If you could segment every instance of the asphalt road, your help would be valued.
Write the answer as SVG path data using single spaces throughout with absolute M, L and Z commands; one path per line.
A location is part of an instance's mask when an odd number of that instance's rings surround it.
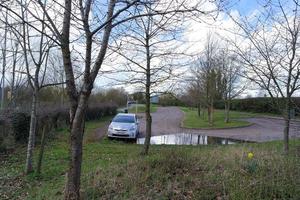
M 284 121 L 281 119 L 270 118 L 260 117 L 244 119 L 254 124 L 248 127 L 238 128 L 225 129 L 207 130 L 191 129 L 181 128 L 180 124 L 183 119 L 184 114 L 179 108 L 175 107 L 158 107 L 157 112 L 152 113 L 152 135 L 160 135 L 182 133 L 189 133 L 200 134 L 210 136 L 222 137 L 227 138 L 260 142 L 276 140 L 281 140 L 283 137 Z M 293 121 L 291 124 L 290 134 L 290 138 L 300 138 L 300 121 Z M 145 119 L 144 114 L 139 114 L 140 120 L 140 133 L 139 137 L 144 137 L 145 133 Z

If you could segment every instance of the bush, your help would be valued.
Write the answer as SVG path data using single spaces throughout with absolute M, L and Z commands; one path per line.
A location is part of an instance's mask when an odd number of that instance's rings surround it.
M 9 129 L 9 134 L 16 142 L 21 143 L 26 143 L 28 139 L 30 123 L 30 113 L 29 111 L 5 110 L 7 111 L 2 111 L 0 121 L 0 130 L 1 128 L 0 137 L 0 149 L 4 149 L 8 140 L 4 140 L 8 135 L 8 131 Z M 37 114 L 37 133 L 36 131 L 37 140 L 35 141 L 39 141 L 39 137 L 42 130 L 43 125 L 50 122 L 53 129 L 60 128 L 66 126 L 69 122 L 69 110 L 67 106 L 55 106 L 41 106 L 42 109 L 39 110 Z M 113 115 L 117 113 L 117 105 L 110 103 L 103 103 L 99 104 L 95 104 L 89 105 L 86 112 L 85 117 L 87 121 L 92 120 L 96 120 L 101 118 L 107 116 Z
M 16 142 L 24 143 L 27 142 L 28 137 L 29 133 L 30 121 L 30 116 L 28 113 L 20 112 L 13 112 L 9 117 L 9 118 Z
M 174 95 L 172 94 L 163 94 L 165 95 L 161 95 L 159 98 L 159 102 L 158 104 L 162 106 L 184 106 L 185 104 Z
M 88 106 L 85 116 L 86 121 L 99 119 L 105 116 L 109 116 L 114 115 L 117 113 L 117 106 L 116 104 L 112 104 L 105 103 L 101 104 L 93 104 Z
M 263 113 L 267 113 L 280 114 L 281 112 L 280 108 L 274 106 L 272 102 L 271 98 L 265 97 L 261 97 L 259 98 L 235 99 L 231 101 L 231 108 L 232 110 L 243 111 L 252 112 Z M 296 115 L 300 116 L 300 98 L 298 97 L 292 99 L 292 106 L 296 111 Z M 220 101 L 216 101 L 215 104 L 215 108 L 220 109 L 224 109 L 224 101 L 222 100 Z M 283 106 L 284 104 L 283 99 L 279 101 Z

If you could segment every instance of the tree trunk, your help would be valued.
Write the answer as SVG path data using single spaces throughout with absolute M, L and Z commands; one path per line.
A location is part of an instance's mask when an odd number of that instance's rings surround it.
M 26 164 L 25 169 L 25 173 L 28 174 L 33 171 L 32 161 L 35 142 L 36 127 L 37 119 L 37 114 L 38 96 L 38 89 L 34 87 L 32 99 L 31 113 L 30 126 L 28 142 L 27 153 Z
M 45 135 L 48 133 L 49 129 L 48 131 L 48 126 L 47 122 L 48 124 L 47 120 L 43 126 L 42 134 L 41 143 L 39 155 L 38 159 L 37 170 L 37 174 L 40 174 L 41 170 L 42 162 L 44 153 L 45 141 Z
M 209 111 L 208 116 L 209 125 L 212 126 L 213 126 L 213 102 L 212 100 L 208 108 Z
M 146 135 L 144 145 L 144 149 L 143 154 L 146 155 L 148 154 L 150 143 L 151 135 L 151 131 L 152 119 L 150 111 L 150 88 L 151 84 L 150 63 L 151 59 L 150 56 L 149 37 L 146 33 L 146 41 L 145 39 L 146 45 L 145 44 L 146 52 L 146 59 L 147 63 L 146 70 L 146 95 L 145 93 L 146 99 L 146 108 L 145 112 L 146 122 Z
M 143 154 L 146 155 L 148 154 L 150 144 L 151 134 L 152 119 L 150 111 L 150 100 L 150 95 L 147 95 L 146 94 L 146 110 L 145 114 L 146 120 L 146 134 L 144 146 L 144 150 Z M 148 96 L 149 96 L 148 98 L 147 96 Z
M 210 117 L 211 115 L 210 122 L 211 126 L 215 125 L 214 124 L 214 108 L 212 104 L 211 106 L 211 113 Z
M 201 115 L 201 104 L 199 102 L 197 105 L 198 113 L 198 117 L 202 116 Z
M 207 119 L 209 123 L 210 124 L 211 113 L 211 109 L 209 104 L 208 106 L 207 109 L 208 117 L 207 115 L 208 119 Z
M 80 180 L 81 174 L 82 152 L 82 146 L 84 131 L 84 118 L 87 105 L 88 94 L 83 94 L 80 96 L 80 100 L 77 107 L 74 118 L 71 120 L 71 124 L 70 135 L 71 136 L 70 141 L 71 145 L 70 150 L 71 158 L 67 175 L 67 179 L 65 191 L 65 199 L 67 200 L 72 199 L 76 200 L 80 199 Z
M 7 35 L 8 29 L 7 24 L 6 22 L 4 33 L 4 46 L 2 50 L 2 74 L 1 95 L 1 107 L 2 111 L 4 109 L 5 93 L 5 79 L 6 63 L 6 55 L 7 57 L 6 53 L 7 47 L 6 49 L 7 43 Z M 5 21 L 7 22 L 7 13 L 6 11 Z
M 229 119 L 230 105 L 230 100 L 225 100 L 225 118 L 224 122 L 227 123 L 229 123 L 230 119 Z
M 291 109 L 290 102 L 290 97 L 286 97 L 288 98 L 286 104 L 286 114 L 285 119 L 284 136 L 284 153 L 287 154 L 288 154 L 289 150 L 289 137 L 290 121 L 290 117 L 291 119 L 290 113 L 291 115 L 290 110 Z
M 16 52 L 13 59 L 12 71 L 12 75 L 11 90 L 11 100 L 10 105 L 13 109 L 16 105 L 16 95 L 15 80 L 16 69 L 14 68 L 16 68 L 17 58 L 17 52 Z

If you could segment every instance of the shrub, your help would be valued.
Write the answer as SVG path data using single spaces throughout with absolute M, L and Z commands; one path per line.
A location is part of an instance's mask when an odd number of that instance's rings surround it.
M 9 118 L 16 142 L 20 142 L 23 143 L 27 142 L 28 137 L 29 133 L 30 121 L 30 116 L 28 113 L 22 112 L 13 112 L 9 117 Z
M 237 99 L 232 100 L 231 105 L 231 109 L 234 110 L 252 112 L 263 113 L 267 113 L 280 114 L 281 112 L 280 108 L 274 106 L 272 102 L 271 98 L 265 97 L 261 97 L 257 98 Z M 296 115 L 300 116 L 300 97 L 295 97 L 297 98 L 292 98 L 292 106 L 295 110 Z M 216 101 L 215 104 L 215 108 L 220 109 L 224 109 L 224 101 L 222 100 L 220 101 Z M 279 100 L 279 101 L 283 106 L 284 104 L 283 99 Z
M 172 94 L 163 94 L 165 95 L 161 95 L 159 98 L 159 105 L 164 106 L 184 106 L 185 104 L 179 99 L 174 95 Z
M 4 149 L 4 142 L 8 143 L 4 139 L 7 135 L 4 130 L 9 129 L 11 130 L 12 134 L 11 134 L 15 141 L 19 143 L 26 143 L 28 139 L 30 123 L 30 111 L 22 111 L 16 110 L 12 111 L 7 109 L 6 111 L 2 111 L 0 121 L 0 127 L 2 131 L 0 135 L 0 149 Z M 67 106 L 49 106 L 45 105 L 38 111 L 37 116 L 37 133 L 36 131 L 37 140 L 35 141 L 39 141 L 39 137 L 43 127 L 44 123 L 51 123 L 52 128 L 56 129 L 63 127 L 69 123 L 69 111 Z M 96 120 L 101 118 L 107 116 L 113 115 L 117 113 L 117 108 L 116 104 L 108 103 L 102 103 L 100 104 L 93 104 L 88 107 L 85 116 L 86 120 Z
M 101 104 L 95 104 L 89 105 L 86 112 L 85 117 L 87 121 L 92 120 L 100 119 L 101 118 L 105 116 L 115 115 L 117 112 L 117 108 L 116 104 L 108 103 L 103 103 Z

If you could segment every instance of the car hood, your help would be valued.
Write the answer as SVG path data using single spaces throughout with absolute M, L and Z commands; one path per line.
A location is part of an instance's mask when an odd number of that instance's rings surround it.
M 136 124 L 132 123 L 125 123 L 115 122 L 111 122 L 110 127 L 114 129 L 128 130 L 129 129 Z

